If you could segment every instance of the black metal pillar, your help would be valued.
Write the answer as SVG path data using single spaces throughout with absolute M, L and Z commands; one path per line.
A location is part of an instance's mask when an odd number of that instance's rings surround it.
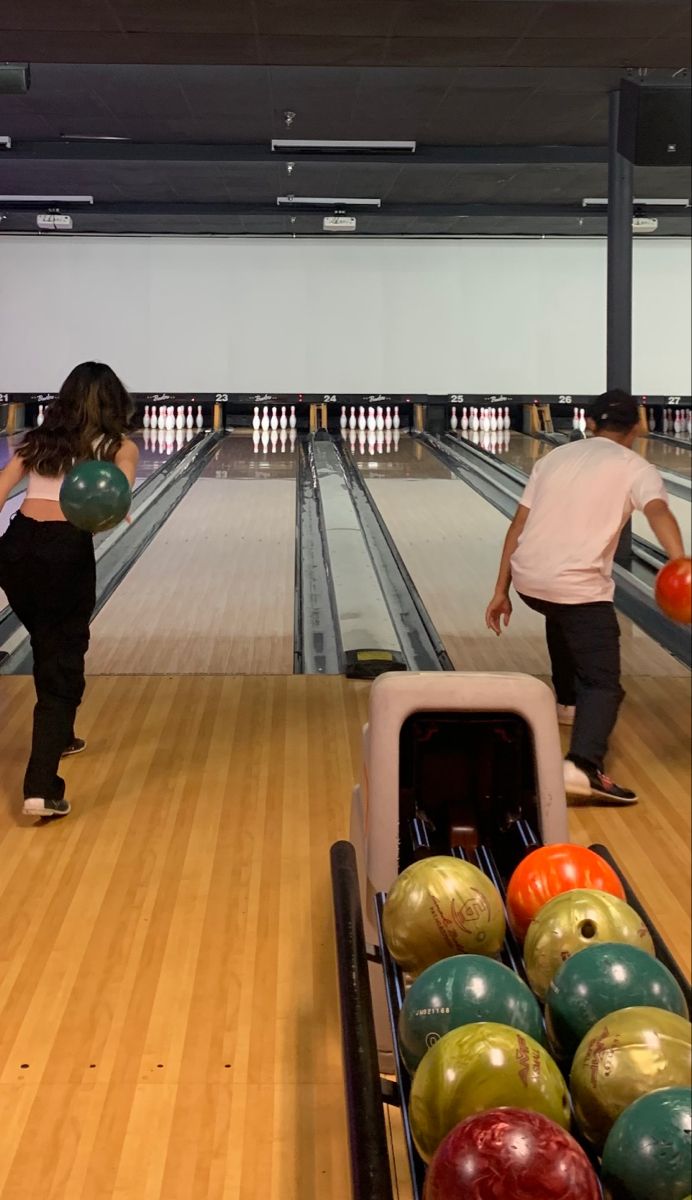
M 608 221 L 607 240 L 607 389 L 620 388 L 631 393 L 632 367 L 632 229 L 633 207 L 633 164 L 618 153 L 618 134 L 620 114 L 620 91 L 613 90 L 609 98 Z M 615 555 L 615 561 L 623 565 L 629 565 L 632 549 L 631 525 L 629 521 L 623 530 Z

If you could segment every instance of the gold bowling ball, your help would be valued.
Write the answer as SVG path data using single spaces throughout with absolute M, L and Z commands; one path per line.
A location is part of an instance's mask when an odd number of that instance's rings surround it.
M 409 1110 L 414 1141 L 423 1159 L 429 1161 L 448 1132 L 467 1117 L 491 1109 L 503 1107 L 526 1109 L 543 1114 L 564 1129 L 569 1129 L 571 1112 L 568 1090 L 560 1070 L 543 1047 L 523 1031 L 498 1023 L 482 1022 L 461 1027 L 448 1033 L 426 1052 L 414 1076 L 411 1092 Z
M 609 942 L 635 946 L 654 956 L 655 952 L 651 936 L 638 913 L 618 897 L 596 890 L 576 889 L 557 896 L 545 904 L 530 924 L 524 947 L 524 955 L 528 981 L 539 1000 L 544 1001 L 551 982 L 564 962 L 577 952 L 595 944 Z
M 483 872 L 475 866 L 449 856 L 435 856 L 412 863 L 397 879 L 390 890 L 383 912 L 383 930 L 386 943 L 393 957 L 405 971 L 415 976 L 438 960 L 462 953 L 474 953 L 493 957 L 501 949 L 505 935 L 505 915 L 502 900 L 496 888 Z
M 619 1115 L 640 1097 L 666 1087 L 689 1087 L 692 1081 L 691 1023 L 679 1015 L 647 1006 L 626 1008 L 611 1014 L 596 1023 L 580 1044 L 572 1064 L 570 1084 L 576 1118 L 583 1135 L 600 1150 Z

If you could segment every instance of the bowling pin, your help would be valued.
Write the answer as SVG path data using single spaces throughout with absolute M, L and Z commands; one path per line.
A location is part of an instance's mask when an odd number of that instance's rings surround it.
M 187 411 L 186 422 L 186 428 L 188 431 L 194 429 L 194 421 L 193 417 L 192 406 L 188 405 Z
M 468 415 L 466 407 L 462 408 L 461 427 L 463 431 L 467 431 L 469 426 L 469 422 Z
M 260 429 L 261 424 L 259 412 L 259 407 L 255 406 L 253 411 L 252 428 L 256 431 Z
M 655 415 L 653 409 L 649 409 L 649 414 L 648 427 L 651 432 L 655 431 L 656 427 Z
M 176 420 L 176 429 L 179 430 L 183 429 L 185 426 L 185 413 L 184 406 L 180 405 L 177 409 Z
M 342 431 L 346 429 L 348 422 L 346 410 L 345 406 L 342 406 L 341 410 L 340 419 L 340 428 Z
M 494 408 L 491 410 L 490 421 L 490 432 L 497 432 L 497 418 L 495 409 Z
M 166 431 L 170 432 L 175 429 L 175 411 L 172 405 L 168 407 L 166 422 Z
M 202 429 L 204 424 L 204 419 L 201 406 L 202 405 L 198 405 L 195 424 L 198 429 Z
M 397 432 L 400 428 L 400 420 L 398 406 L 394 406 L 394 412 L 392 421 L 393 429 Z M 394 440 L 398 442 L 398 438 Z
M 373 432 L 376 428 L 376 421 L 374 409 L 371 405 L 368 409 L 367 426 L 368 431 Z
M 271 413 L 270 426 L 270 430 L 274 431 L 278 430 L 278 422 L 277 411 L 276 407 L 272 407 Z
M 450 425 L 452 431 L 456 431 L 458 427 L 458 420 L 456 412 L 456 407 L 452 406 L 451 412 Z
M 44 421 L 44 408 L 43 404 L 39 404 L 37 418 L 36 422 L 37 426 L 41 426 Z
M 286 407 L 282 405 L 281 412 L 279 422 L 279 428 L 285 431 L 288 427 L 288 421 L 286 411 Z
M 150 426 L 151 420 L 149 410 L 149 405 L 145 405 L 144 413 L 143 418 L 143 427 L 148 430 Z
M 504 430 L 509 431 L 511 428 L 511 423 L 510 410 L 508 406 L 505 407 Z
M 687 429 L 688 434 L 692 432 L 692 410 L 688 410 Z
M 582 433 L 586 431 L 586 427 L 585 408 L 581 408 L 579 416 L 579 429 Z
M 580 418 L 579 409 L 576 407 L 574 407 L 573 412 L 572 426 L 573 430 L 578 430 L 580 427 Z
M 674 428 L 674 433 L 678 435 L 681 431 L 681 428 L 679 410 L 675 409 Z
M 350 431 L 355 431 L 357 423 L 356 416 L 355 407 L 351 406 L 349 418 L 348 425 Z
M 296 420 L 295 407 L 291 405 L 290 409 L 289 420 L 289 429 L 295 432 L 296 426 Z
M 384 426 L 385 424 L 385 430 L 391 431 L 392 427 L 392 422 L 391 409 L 387 405 L 385 413 Z
M 366 428 L 366 421 L 364 407 L 360 405 L 358 419 L 357 423 L 359 432 L 363 432 Z
M 379 432 L 383 432 L 385 427 L 384 421 L 384 417 L 381 406 L 376 409 L 376 427 Z
M 269 409 L 265 404 L 262 411 L 261 426 L 262 431 L 268 431 L 270 426 Z

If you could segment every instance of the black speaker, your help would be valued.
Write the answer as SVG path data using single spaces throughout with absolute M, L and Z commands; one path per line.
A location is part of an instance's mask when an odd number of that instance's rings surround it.
M 686 87 L 641 85 L 624 79 L 620 86 L 620 107 L 618 137 L 618 152 L 636 165 L 656 166 L 691 165 L 691 90 Z

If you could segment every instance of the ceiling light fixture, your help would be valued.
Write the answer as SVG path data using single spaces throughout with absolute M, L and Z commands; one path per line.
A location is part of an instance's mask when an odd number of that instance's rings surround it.
M 273 152 L 304 153 L 315 153 L 351 152 L 357 154 L 367 153 L 380 154 L 384 153 L 401 154 L 408 154 L 415 153 L 417 144 L 415 141 L 367 141 L 304 139 L 272 139 L 271 148 Z
M 650 198 L 640 198 L 634 197 L 633 204 L 639 206 L 676 207 L 682 207 L 686 208 L 690 207 L 690 200 L 687 198 L 670 198 L 666 199 Z M 608 198 L 586 198 L 582 200 L 582 207 L 599 206 L 608 206 Z
M 351 208 L 355 207 L 380 209 L 382 203 L 380 199 L 366 198 L 320 197 L 306 197 L 290 195 L 277 197 L 277 206 L 306 206 L 320 208 Z
M 29 204 L 57 204 L 62 203 L 89 204 L 93 204 L 94 200 L 93 196 L 76 195 L 74 196 L 65 195 L 61 196 L 43 195 L 0 195 L 0 202 L 4 203 Z

